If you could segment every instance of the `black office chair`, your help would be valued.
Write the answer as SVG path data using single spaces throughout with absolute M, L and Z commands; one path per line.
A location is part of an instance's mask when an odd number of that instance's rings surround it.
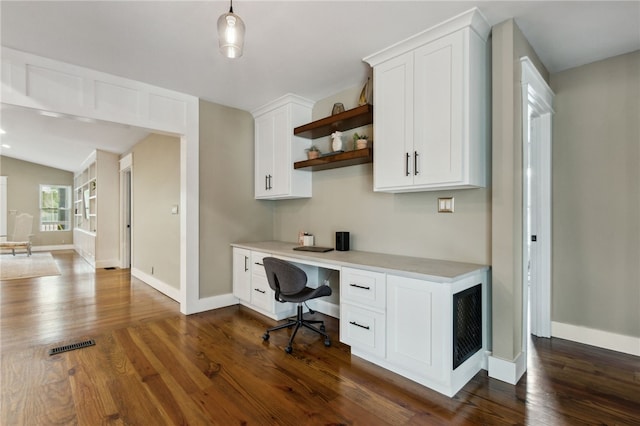
M 296 326 L 284 351 L 288 353 L 292 353 L 292 343 L 299 328 L 302 326 L 314 331 L 325 337 L 324 345 L 328 347 L 332 344 L 329 337 L 325 332 L 324 322 L 317 320 L 305 320 L 303 317 L 303 303 L 309 300 L 320 297 L 331 295 L 331 288 L 323 284 L 317 288 L 311 288 L 306 286 L 307 280 L 307 275 L 303 270 L 288 262 L 272 257 L 265 257 L 263 262 L 270 287 L 275 291 L 275 299 L 279 302 L 284 303 L 288 302 L 293 303 L 297 303 L 297 314 L 296 319 L 289 319 L 287 323 L 273 327 L 267 329 L 263 337 L 264 342 L 270 339 L 270 332 L 285 328 Z M 311 324 L 321 324 L 319 329 Z M 315 313 L 312 309 L 308 309 L 311 314 Z

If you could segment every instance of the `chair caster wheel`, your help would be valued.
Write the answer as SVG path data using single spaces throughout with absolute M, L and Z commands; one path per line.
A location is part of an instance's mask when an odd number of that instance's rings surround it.
M 330 339 L 325 339 L 324 344 L 326 347 L 330 347 L 331 346 L 331 342 Z
M 323 323 L 319 328 L 320 330 L 324 332 L 325 330 L 326 332 L 326 329 Z
M 285 349 L 285 351 L 287 354 L 291 354 L 292 352 L 292 348 L 291 346 L 287 346 Z
M 263 340 L 264 341 L 268 341 L 270 337 L 269 333 L 266 333 L 262 336 Z

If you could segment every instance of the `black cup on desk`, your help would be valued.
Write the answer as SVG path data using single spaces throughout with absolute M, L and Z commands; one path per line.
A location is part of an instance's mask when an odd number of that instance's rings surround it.
M 338 251 L 349 251 L 349 232 L 345 232 L 341 231 L 340 232 L 336 232 L 336 236 L 335 241 L 336 241 L 336 245 L 335 249 Z

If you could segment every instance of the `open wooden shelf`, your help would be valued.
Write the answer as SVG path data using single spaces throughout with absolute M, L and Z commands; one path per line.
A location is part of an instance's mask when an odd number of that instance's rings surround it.
M 363 105 L 337 114 L 294 128 L 294 135 L 310 139 L 314 139 L 327 136 L 336 131 L 344 131 L 373 123 L 373 105 Z
M 311 171 L 315 171 L 331 169 L 360 164 L 371 163 L 373 160 L 373 148 L 365 148 L 357 150 L 343 152 L 338 154 L 325 156 L 310 160 L 299 161 L 294 163 L 294 169 L 310 169 Z

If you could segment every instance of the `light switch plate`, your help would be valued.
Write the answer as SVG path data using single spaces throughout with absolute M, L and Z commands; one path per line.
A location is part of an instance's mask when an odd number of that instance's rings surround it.
M 438 212 L 441 213 L 453 213 L 454 211 L 454 198 L 452 197 L 441 197 L 443 198 L 438 198 Z
M 173 205 L 171 209 L 171 213 L 174 215 L 177 215 L 179 210 L 179 206 L 177 205 Z

